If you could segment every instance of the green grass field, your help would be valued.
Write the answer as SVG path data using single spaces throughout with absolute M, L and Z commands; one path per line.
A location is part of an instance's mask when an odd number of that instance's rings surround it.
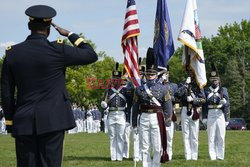
M 199 157 L 198 161 L 186 161 L 184 158 L 182 137 L 181 132 L 177 131 L 174 137 L 174 143 L 173 160 L 161 166 L 171 166 L 196 167 L 198 166 L 203 167 L 225 166 L 228 167 L 250 167 L 250 131 L 227 131 L 226 138 L 226 152 L 224 161 L 210 161 L 209 159 L 208 152 L 207 135 L 205 131 L 200 131 L 199 146 Z M 109 142 L 107 134 L 101 133 L 96 134 L 92 134 L 80 133 L 81 134 L 66 135 L 65 141 L 63 163 L 63 167 L 129 167 L 133 167 L 133 162 L 132 158 L 125 160 L 121 162 L 111 162 L 109 154 Z M 14 167 L 16 162 L 15 163 L 15 158 L 14 139 L 9 136 L 0 135 L 0 167 Z M 132 154 L 133 150 L 130 148 L 130 157 Z M 142 166 L 140 162 L 136 166 Z

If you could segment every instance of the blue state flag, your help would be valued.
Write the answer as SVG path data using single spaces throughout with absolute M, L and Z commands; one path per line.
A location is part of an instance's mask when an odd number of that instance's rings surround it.
M 153 46 L 156 57 L 156 62 L 155 62 L 159 69 L 166 69 L 168 62 L 173 54 L 174 54 L 174 44 L 172 35 L 172 31 L 170 22 L 168 10 L 166 0 L 158 0 L 157 5 L 156 15 L 155 20 L 154 39 L 154 44 Z

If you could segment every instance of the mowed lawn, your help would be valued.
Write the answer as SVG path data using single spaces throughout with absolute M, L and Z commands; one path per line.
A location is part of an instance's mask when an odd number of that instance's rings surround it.
M 235 167 L 250 167 L 250 131 L 227 131 L 226 138 L 226 153 L 224 161 L 210 161 L 209 159 L 208 152 L 207 135 L 206 131 L 200 131 L 199 142 L 199 157 L 198 161 L 186 161 L 184 158 L 184 153 L 181 131 L 176 131 L 174 138 L 174 146 L 173 159 L 172 161 L 161 165 L 171 167 L 173 166 L 194 167 L 198 166 L 203 167 L 209 166 L 210 167 L 218 166 Z M 110 161 L 109 150 L 109 142 L 107 134 L 102 133 L 90 134 L 82 133 L 76 134 L 66 135 L 65 140 L 64 152 L 63 161 L 63 167 L 133 167 L 134 165 L 132 158 L 119 162 L 115 161 L 115 162 Z M 15 158 L 14 139 L 9 136 L 0 135 L 0 167 L 13 167 L 16 165 Z M 130 157 L 132 154 L 133 150 L 130 148 Z M 142 166 L 140 161 L 136 166 Z

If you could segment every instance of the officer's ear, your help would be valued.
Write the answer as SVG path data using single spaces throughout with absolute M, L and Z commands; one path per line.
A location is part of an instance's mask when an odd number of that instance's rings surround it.
M 30 22 L 28 22 L 28 26 L 29 30 L 32 30 L 32 26 Z

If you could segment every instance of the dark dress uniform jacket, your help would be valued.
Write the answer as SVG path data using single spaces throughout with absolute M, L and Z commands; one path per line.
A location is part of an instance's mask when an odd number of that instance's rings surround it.
M 169 91 L 169 87 L 167 87 L 163 85 L 160 83 L 156 83 L 148 84 L 147 82 L 147 85 L 151 92 L 154 97 L 158 100 L 161 105 L 162 109 L 166 119 L 170 117 L 171 117 L 173 108 Z M 136 87 L 134 98 L 134 102 L 132 116 L 132 126 L 135 127 L 137 126 L 137 120 L 138 114 L 141 114 L 141 105 L 156 106 L 156 105 L 151 99 L 147 93 L 145 89 L 144 85 L 143 85 Z
M 3 109 L 6 116 L 6 120 L 13 120 L 12 136 L 21 135 L 41 134 L 61 130 L 67 130 L 75 127 L 75 122 L 65 85 L 65 70 L 67 66 L 89 64 L 97 60 L 97 55 L 89 44 L 82 42 L 79 43 L 79 36 L 73 33 L 69 38 L 70 41 L 79 46 L 75 47 L 66 45 L 61 42 L 49 42 L 45 36 L 40 34 L 32 34 L 23 42 L 13 46 L 8 50 L 6 52 L 6 56 L 4 60 L 2 72 L 2 99 Z M 15 93 L 16 99 L 14 96 Z
M 221 109 L 223 111 L 225 118 L 225 119 L 227 122 L 229 118 L 230 108 L 229 96 L 228 93 L 227 88 L 223 87 L 219 87 L 218 90 L 218 91 L 213 92 L 211 87 L 208 87 L 204 89 L 204 91 L 206 99 L 206 103 L 203 104 L 202 109 L 202 113 L 203 119 L 207 119 L 208 113 L 210 108 L 211 109 Z M 227 103 L 223 105 L 219 103 L 224 98 L 225 98 L 227 102 Z M 210 93 L 212 96 L 209 97 Z

